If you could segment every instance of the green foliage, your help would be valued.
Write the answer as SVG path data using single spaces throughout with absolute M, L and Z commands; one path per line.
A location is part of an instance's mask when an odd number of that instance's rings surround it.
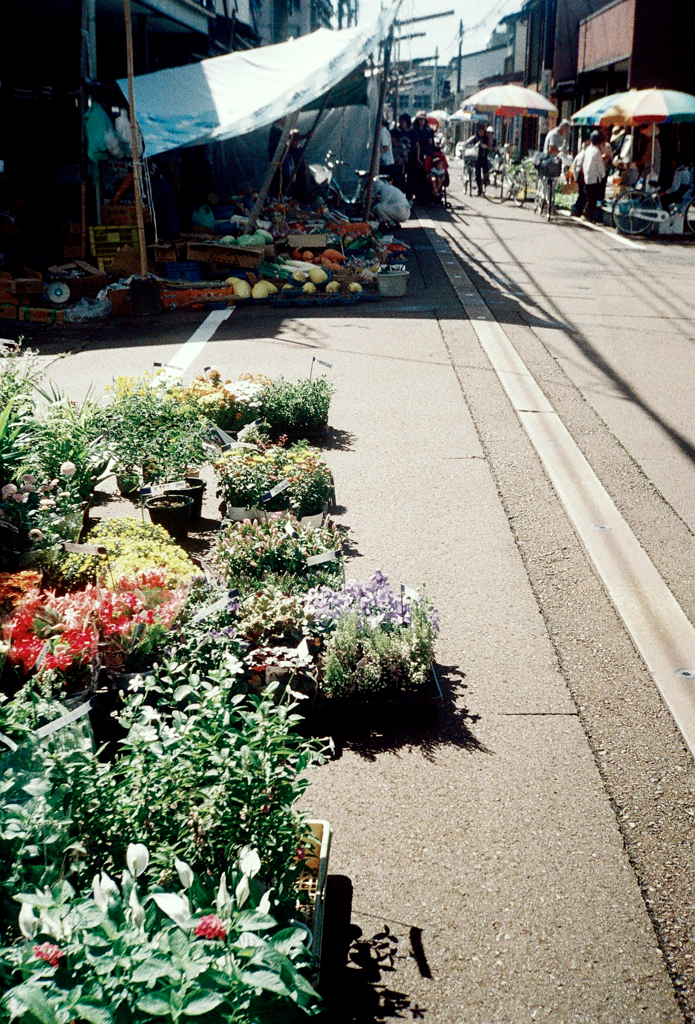
M 335 526 L 329 525 L 315 529 L 301 526 L 295 516 L 274 513 L 265 521 L 246 521 L 229 524 L 221 535 L 217 550 L 217 558 L 225 573 L 228 585 L 242 592 L 256 589 L 269 581 L 287 592 L 302 592 L 320 584 L 336 584 L 340 576 L 340 567 L 337 560 L 314 567 L 307 567 L 306 561 L 309 556 L 340 548 L 340 536 Z
M 387 630 L 378 625 L 374 626 L 357 610 L 341 618 L 327 642 L 323 663 L 322 694 L 327 697 L 340 698 L 369 699 L 373 697 L 391 697 L 418 691 L 427 684 L 433 660 L 436 631 L 425 609 L 414 603 L 411 608 L 412 625 L 393 627 Z
M 123 873 L 120 887 L 104 872 L 94 877 L 92 897 L 79 897 L 67 882 L 59 882 L 43 894 L 21 893 L 17 898 L 22 904 L 20 924 L 27 940 L 4 948 L 0 955 L 5 978 L 2 1020 L 17 1019 L 33 1024 L 65 1024 L 69 1021 L 97 1024 L 142 1024 L 153 1019 L 177 1022 L 195 1018 L 215 1024 L 274 1024 L 295 1007 L 311 1015 L 318 1010 L 318 997 L 305 975 L 314 968 L 303 928 L 278 923 L 273 898 L 257 881 L 258 859 L 253 850 L 246 850 L 214 893 L 207 878 L 197 878 L 186 863 L 177 863 L 176 892 L 146 886 L 128 870 Z M 139 872 L 148 860 L 147 847 L 139 846 L 130 866 Z
M 286 432 L 295 436 L 303 431 L 312 431 L 325 427 L 327 423 L 331 398 L 335 391 L 333 383 L 324 377 L 310 380 L 306 378 L 294 383 L 279 377 L 263 390 L 261 402 L 261 415 L 275 433 Z
M 5 348 L 0 354 L 0 408 L 4 408 L 12 401 L 16 416 L 21 417 L 31 416 L 35 408 L 36 388 L 43 376 L 43 372 L 39 367 L 37 350 L 22 350 L 21 341 L 9 351 Z
M 264 450 L 252 448 L 233 449 L 220 457 L 215 465 L 219 482 L 218 494 L 231 506 L 245 508 L 257 505 L 263 494 L 285 479 L 290 481 L 290 486 L 265 504 L 266 511 L 290 510 L 299 517 L 320 513 L 332 495 L 333 485 L 331 471 L 316 449 L 301 441 L 287 449 L 275 445 Z

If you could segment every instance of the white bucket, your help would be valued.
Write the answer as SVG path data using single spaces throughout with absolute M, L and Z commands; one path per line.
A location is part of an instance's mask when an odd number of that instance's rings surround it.
M 399 297 L 405 295 L 409 277 L 409 271 L 395 271 L 384 274 L 377 274 L 377 280 L 379 293 L 383 296 L 388 297 Z

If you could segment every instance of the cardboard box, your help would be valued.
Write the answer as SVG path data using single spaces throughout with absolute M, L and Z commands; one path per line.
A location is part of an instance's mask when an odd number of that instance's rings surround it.
M 305 249 L 311 249 L 326 248 L 328 244 L 328 238 L 327 234 L 308 234 L 292 234 L 288 236 L 287 241 L 288 246 L 292 248 Z
M 186 259 L 193 262 L 214 263 L 240 267 L 247 269 L 253 269 L 260 266 L 265 257 L 265 247 L 226 246 L 213 243 L 188 241 Z

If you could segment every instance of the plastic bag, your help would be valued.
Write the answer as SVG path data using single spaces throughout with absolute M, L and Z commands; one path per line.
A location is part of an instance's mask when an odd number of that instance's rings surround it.
M 76 305 L 65 310 L 65 320 L 72 323 L 82 323 L 105 318 L 111 315 L 112 310 L 111 303 L 108 299 L 98 299 L 82 298 Z
M 204 227 L 214 234 L 216 223 L 215 215 L 209 205 L 205 204 L 196 209 L 192 215 L 192 225 L 199 227 Z

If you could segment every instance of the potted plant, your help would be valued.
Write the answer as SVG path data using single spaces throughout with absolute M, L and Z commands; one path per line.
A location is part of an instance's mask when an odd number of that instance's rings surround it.
M 169 492 L 159 495 L 150 496 L 145 498 L 145 505 L 154 524 L 164 527 L 170 535 L 178 539 L 184 539 L 188 533 L 193 503 L 193 497 L 175 492 Z

